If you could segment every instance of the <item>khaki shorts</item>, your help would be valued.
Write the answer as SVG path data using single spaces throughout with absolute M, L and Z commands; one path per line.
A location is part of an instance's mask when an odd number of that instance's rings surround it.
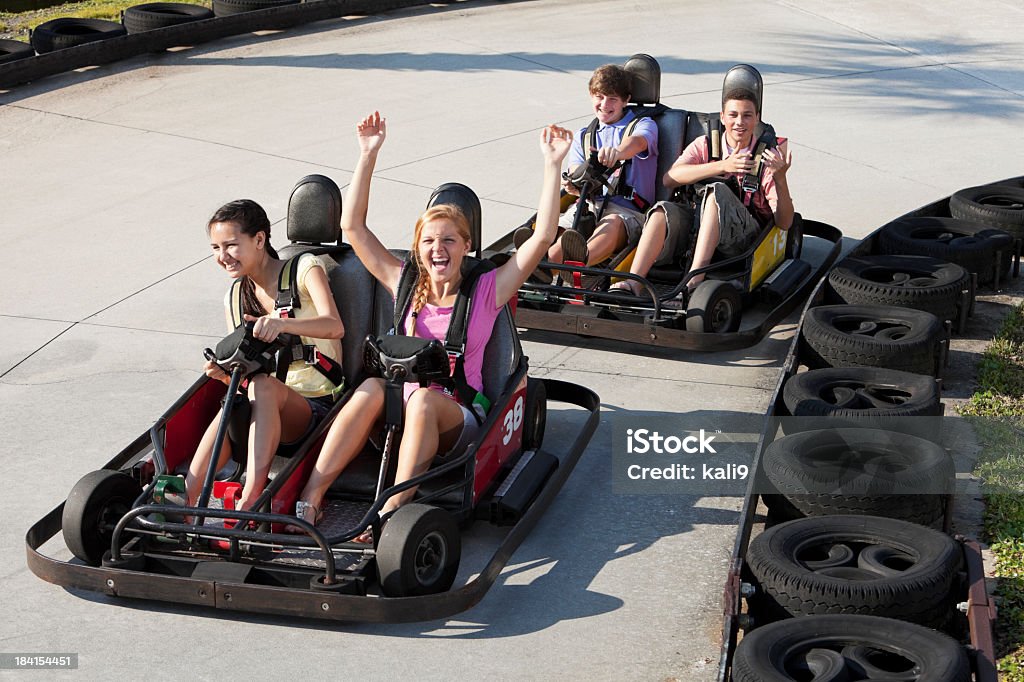
M 619 215 L 625 224 L 627 243 L 634 244 L 639 239 L 644 220 L 644 214 L 636 210 L 621 205 L 609 200 L 604 212 L 604 216 Z M 559 221 L 559 226 L 569 230 L 572 226 L 578 203 L 574 203 L 572 207 L 564 212 Z M 591 206 L 591 210 L 595 212 L 600 208 L 601 199 L 597 201 L 597 206 Z
M 760 225 L 732 190 L 726 184 L 716 182 L 705 187 L 703 197 L 699 202 L 698 214 L 695 220 L 699 221 L 699 217 L 709 196 L 713 197 L 718 207 L 720 239 L 716 250 L 728 257 L 739 255 L 751 247 L 761 231 Z
M 667 233 L 662 249 L 653 265 L 663 267 L 676 265 L 689 245 L 689 237 L 693 222 L 693 216 L 689 207 L 670 201 L 659 201 L 648 211 L 647 220 L 656 211 L 662 210 L 666 217 Z

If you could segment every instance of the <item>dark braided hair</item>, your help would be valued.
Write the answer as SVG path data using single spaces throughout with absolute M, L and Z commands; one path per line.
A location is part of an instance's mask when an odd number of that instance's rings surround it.
M 255 201 L 247 199 L 240 199 L 228 203 L 219 208 L 208 221 L 207 231 L 215 223 L 221 223 L 232 222 L 238 225 L 243 233 L 253 238 L 262 231 L 266 234 L 265 243 L 267 252 L 272 258 L 279 259 L 278 254 L 270 243 L 271 227 L 269 219 L 264 209 Z M 249 276 L 243 276 L 241 283 L 241 305 L 243 314 L 259 317 L 268 314 L 255 294 L 255 284 Z

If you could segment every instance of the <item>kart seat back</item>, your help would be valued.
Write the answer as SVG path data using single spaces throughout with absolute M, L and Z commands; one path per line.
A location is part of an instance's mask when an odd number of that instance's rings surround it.
M 376 281 L 365 268 L 352 249 L 341 242 L 340 222 L 342 205 L 340 190 L 334 181 L 324 175 L 309 175 L 299 180 L 292 192 L 288 203 L 287 233 L 291 242 L 280 250 L 281 258 L 288 258 L 303 253 L 313 253 L 321 256 L 328 270 L 328 278 L 345 330 L 345 335 L 342 341 L 342 363 L 347 387 L 354 387 L 362 372 L 362 344 L 364 337 L 375 329 L 374 313 L 378 287 Z
M 342 208 L 342 198 L 340 190 L 334 181 L 324 175 L 309 175 L 300 179 L 294 187 L 289 199 L 287 218 L 287 237 L 291 243 L 315 245 L 341 243 L 341 232 L 340 223 Z
M 658 163 L 655 196 L 655 201 L 670 198 L 671 191 L 663 186 L 660 179 L 682 153 L 683 130 L 686 120 L 686 112 L 667 108 L 660 104 L 660 92 L 661 70 L 657 60 L 646 54 L 641 53 L 632 55 L 623 66 L 633 77 L 631 106 L 653 119 L 658 128 Z

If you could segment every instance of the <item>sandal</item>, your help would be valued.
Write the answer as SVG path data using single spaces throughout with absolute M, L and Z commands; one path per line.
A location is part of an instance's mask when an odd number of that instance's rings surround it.
M 300 519 L 314 526 L 318 525 L 322 521 L 323 513 L 317 506 L 303 500 L 296 501 L 296 509 L 295 516 Z M 289 533 L 302 534 L 306 533 L 305 529 L 295 525 L 285 525 L 284 532 Z
M 640 296 L 639 290 L 640 284 L 638 281 L 629 279 L 623 279 L 614 283 L 609 286 L 609 291 L 619 291 L 632 294 L 634 296 Z
M 580 232 L 573 230 L 567 230 L 562 236 L 561 241 L 563 256 L 563 262 L 577 262 L 586 265 L 589 257 L 589 252 L 586 239 Z

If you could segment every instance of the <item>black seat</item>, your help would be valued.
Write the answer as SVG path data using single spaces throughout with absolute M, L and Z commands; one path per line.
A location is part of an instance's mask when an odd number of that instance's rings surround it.
M 287 233 L 290 243 L 280 250 L 281 258 L 288 258 L 303 253 L 313 253 L 321 256 L 327 266 L 330 286 L 346 332 L 342 340 L 342 363 L 347 386 L 354 387 L 362 372 L 362 348 L 365 337 L 376 329 L 373 301 L 377 298 L 377 282 L 361 263 L 351 247 L 342 243 L 340 224 L 342 206 L 340 190 L 334 181 L 324 175 L 310 175 L 299 180 L 292 192 L 288 206 Z
M 511 380 L 523 359 L 517 330 L 510 309 L 506 305 L 497 318 L 485 352 L 482 369 L 484 394 L 497 406 L 507 403 Z M 380 452 L 375 445 L 369 445 L 330 486 L 331 496 L 365 498 L 372 497 L 377 483 L 380 461 Z M 430 497 L 433 504 L 453 508 L 462 508 L 466 503 L 466 489 L 457 489 L 458 483 L 471 474 L 474 463 L 470 458 L 465 467 L 424 483 L 418 491 L 418 499 Z M 481 231 L 481 213 L 478 197 L 466 186 L 449 182 L 435 190 L 428 204 L 451 203 L 460 207 L 469 221 L 475 247 L 479 248 Z M 374 301 L 373 326 L 377 335 L 386 333 L 391 326 L 394 312 L 394 301 L 379 285 L 370 300 Z M 407 256 L 407 251 L 392 250 L 400 259 Z M 346 340 L 350 336 L 346 320 Z

